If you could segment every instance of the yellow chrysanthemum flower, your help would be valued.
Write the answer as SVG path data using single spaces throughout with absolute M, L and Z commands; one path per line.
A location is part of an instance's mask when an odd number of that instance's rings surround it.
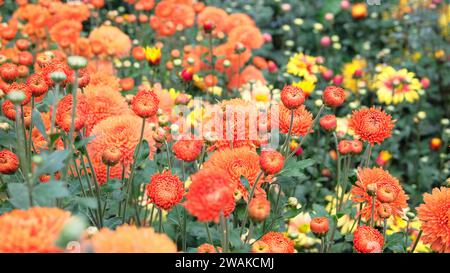
M 318 58 L 301 53 L 297 53 L 292 56 L 289 60 L 287 66 L 287 73 L 300 77 L 304 80 L 315 83 L 317 82 L 317 78 L 316 74 L 321 72 L 323 68 L 318 62 Z
M 357 58 L 352 60 L 352 62 L 344 64 L 343 69 L 343 86 L 347 89 L 352 91 L 353 92 L 357 92 L 358 90 L 358 81 L 365 80 L 365 76 L 364 69 L 365 69 L 367 64 L 365 60 L 363 59 Z M 357 71 L 361 73 L 361 75 L 354 75 Z
M 292 85 L 301 89 L 305 94 L 309 95 L 313 92 L 315 88 L 315 83 L 312 81 L 305 80 L 294 83 Z
M 381 71 L 375 78 L 374 88 L 377 90 L 377 95 L 380 102 L 390 105 L 391 103 L 396 104 L 403 102 L 405 100 L 410 103 L 412 103 L 419 99 L 419 93 L 422 89 L 422 86 L 418 79 L 416 78 L 414 73 L 409 71 L 405 69 L 397 70 L 390 66 L 386 66 L 381 69 Z

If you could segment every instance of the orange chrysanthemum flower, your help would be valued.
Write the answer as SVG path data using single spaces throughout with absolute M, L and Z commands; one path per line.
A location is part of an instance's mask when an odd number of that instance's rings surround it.
M 203 146 L 203 140 L 196 140 L 191 136 L 184 136 L 179 140 L 174 143 L 172 147 L 173 152 L 178 159 L 188 162 L 194 161 L 200 154 Z
M 421 227 L 424 233 L 422 237 L 423 242 L 430 245 L 434 251 L 445 253 L 450 253 L 450 188 L 442 187 L 440 188 L 434 188 L 431 194 L 425 193 L 424 196 L 424 204 L 421 204 L 417 209 L 418 217 L 422 224 Z
M 343 104 L 344 103 L 346 98 L 345 91 L 343 88 L 334 86 L 327 86 L 324 91 L 323 94 L 323 100 L 326 105 L 330 107 L 337 107 Z
M 47 84 L 49 87 L 54 85 L 55 84 L 51 78 L 51 74 L 54 72 L 63 72 L 66 76 L 66 80 L 60 83 L 62 87 L 71 82 L 72 82 L 73 78 L 73 72 L 66 63 L 62 61 L 57 58 L 56 58 L 47 63 L 46 63 L 42 69 L 41 68 L 40 73 L 45 80 Z
M 0 151 L 0 174 L 12 174 L 16 172 L 19 166 L 19 159 L 17 155 L 10 151 L 5 149 L 4 149 Z
M 383 110 L 373 107 L 369 109 L 362 109 L 353 111 L 352 115 L 349 121 L 349 126 L 355 133 L 361 139 L 368 142 L 373 145 L 376 143 L 381 144 L 382 140 L 383 141 L 391 136 L 391 132 L 394 127 L 394 121 L 392 121 L 392 117 L 384 112 Z
M 277 232 L 270 232 L 266 234 L 260 239 L 260 240 L 268 245 L 271 253 L 294 253 L 294 242 L 281 233 Z
M 65 48 L 76 43 L 76 42 L 79 37 L 82 30 L 82 25 L 80 22 L 73 20 L 64 20 L 56 23 L 50 30 L 50 35 L 53 41 L 57 42 L 61 47 Z
M 213 25 L 214 27 L 213 34 L 218 34 L 225 31 L 226 24 L 228 15 L 224 10 L 216 7 L 210 6 L 206 6 L 199 14 L 197 18 L 197 23 L 200 27 L 207 23 Z
M 383 248 L 384 243 L 384 239 L 381 233 L 376 229 L 369 226 L 359 226 L 355 231 L 353 235 L 353 241 L 354 247 L 358 252 L 363 253 L 381 253 Z
M 146 89 L 142 89 L 138 91 L 138 92 L 134 97 L 131 104 L 131 108 L 134 112 L 134 113 L 140 117 L 144 118 L 148 118 L 153 116 L 157 114 L 159 101 L 157 94 L 152 90 Z
M 234 44 L 238 43 L 242 43 L 246 48 L 254 49 L 258 49 L 259 48 L 263 45 L 264 41 L 263 37 L 259 29 L 256 27 L 248 25 L 242 25 L 232 29 L 229 33 L 228 40 L 228 42 Z
M 111 116 L 127 114 L 131 113 L 128 104 L 125 99 L 117 90 L 106 85 L 102 85 L 92 86 L 90 83 L 84 90 L 85 97 L 88 104 L 89 105 L 87 118 L 86 121 L 86 131 L 87 135 L 89 135 L 93 127 L 101 121 Z
M 173 175 L 167 171 L 166 172 L 154 174 L 151 179 L 150 183 L 146 187 L 146 195 L 150 198 L 150 202 L 155 204 L 158 207 L 165 210 L 170 210 L 177 204 L 182 200 L 184 192 L 184 186 L 182 181 L 175 175 Z
M 11 212 L 3 214 L 0 218 L 0 253 L 31 253 L 41 253 L 62 252 L 55 244 L 58 237 L 64 226 L 70 218 L 70 212 L 55 208 L 37 207 L 33 207 L 25 211 L 16 209 Z
M 106 148 L 111 147 L 117 148 L 121 153 L 120 163 L 128 167 L 133 161 L 133 157 L 134 151 L 139 141 L 140 135 L 140 128 L 136 124 L 141 124 L 142 120 L 138 117 L 133 115 L 120 115 L 107 118 L 101 121 L 92 129 L 91 134 L 96 137 L 88 144 L 88 149 L 93 158 L 98 158 L 100 163 L 103 152 Z M 147 125 L 144 134 L 144 139 L 146 139 L 150 148 L 149 158 L 153 158 L 153 153 L 155 149 L 155 143 L 152 137 L 152 131 Z
M 273 175 L 278 173 L 283 169 L 284 163 L 284 156 L 280 153 L 278 151 L 272 150 L 266 150 L 262 151 L 259 159 L 261 168 L 263 169 L 266 174 Z
M 172 253 L 177 252 L 177 248 L 174 242 L 170 238 L 170 237 L 163 233 L 156 233 L 153 228 L 149 227 L 139 228 L 135 226 L 131 226 L 123 225 L 125 226 L 120 226 L 114 231 L 104 228 L 94 235 L 89 241 L 92 247 L 92 250 L 97 253 Z
M 231 180 L 227 173 L 219 169 L 203 169 L 191 176 L 192 183 L 190 184 L 184 205 L 188 212 L 198 218 L 198 220 L 204 222 L 213 221 L 217 222 L 219 220 L 221 213 L 227 218 L 235 208 L 235 202 L 233 194 L 234 190 Z
M 292 85 L 285 85 L 282 90 L 280 95 L 281 99 L 282 102 L 285 107 L 291 110 L 295 109 L 299 107 L 304 103 L 305 99 L 305 95 L 301 89 Z
M 225 32 L 228 33 L 235 28 L 241 26 L 255 26 L 255 23 L 252 18 L 248 15 L 244 13 L 234 13 L 229 15 L 226 19 L 225 26 Z
M 15 121 L 16 117 L 16 110 L 15 106 L 11 101 L 7 100 L 2 104 L 2 111 L 5 116 L 9 119 L 13 121 Z M 31 120 L 31 107 L 27 105 L 26 105 L 24 106 L 23 107 L 23 113 L 25 125 L 27 127 L 29 127 Z
M 206 243 L 203 244 L 197 247 L 197 252 L 200 253 L 217 253 L 216 249 L 213 245 Z M 217 247 L 217 250 L 220 252 L 222 252 L 222 248 L 221 247 Z
M 249 218 L 256 222 L 261 222 L 263 221 L 269 216 L 270 212 L 270 202 L 264 197 L 258 197 L 252 199 L 249 204 L 248 212 Z
M 313 115 L 308 111 L 304 105 L 301 105 L 300 107 L 294 110 L 294 116 L 292 130 L 292 135 L 299 136 L 304 136 L 309 133 L 308 130 L 311 126 L 313 121 Z M 279 128 L 281 133 L 287 134 L 289 131 L 291 116 L 291 110 L 280 104 L 279 107 L 280 111 L 279 112 Z
M 97 28 L 96 28 L 90 33 L 89 38 L 92 41 L 98 41 L 102 42 L 104 47 L 106 50 L 106 54 L 110 56 L 113 55 L 119 58 L 123 57 L 129 54 L 132 46 L 130 38 L 123 32 L 119 28 L 112 26 L 103 25 Z
M 33 96 L 38 97 L 45 94 L 48 90 L 48 86 L 43 77 L 39 74 L 32 74 L 27 80 L 27 84 Z
M 248 147 L 233 148 L 228 148 L 214 152 L 204 164 L 204 169 L 221 170 L 227 173 L 230 178 L 230 187 L 237 189 L 246 197 L 248 193 L 244 185 L 239 179 L 243 176 L 248 181 L 251 188 L 254 184 L 258 175 L 261 171 L 259 163 L 259 157 L 255 150 Z M 258 183 L 257 191 L 255 192 L 256 196 L 261 190 L 260 185 L 266 180 L 270 179 L 262 177 Z
M 88 87 L 104 86 L 108 86 L 111 89 L 116 91 L 120 91 L 121 89 L 120 83 L 120 79 L 113 75 L 104 71 L 100 70 L 90 74 L 90 81 Z
M 72 118 L 72 111 L 73 105 L 72 94 L 68 94 L 61 99 L 58 104 L 56 111 L 56 125 L 60 127 L 63 131 L 69 132 L 71 128 Z M 85 125 L 87 119 L 88 113 L 88 104 L 86 99 L 84 95 L 78 90 L 77 96 L 76 111 L 74 127 L 75 131 L 81 130 Z
M 362 214 L 363 219 L 367 220 L 371 218 L 372 204 L 372 196 L 369 195 L 368 190 L 375 190 L 376 194 L 374 220 L 380 219 L 380 215 L 377 212 L 382 203 L 388 203 L 392 209 L 392 215 L 397 216 L 403 216 L 403 209 L 407 207 L 407 200 L 408 198 L 398 180 L 394 177 L 390 175 L 388 171 L 376 167 L 371 169 L 369 168 L 359 169 L 357 176 L 358 180 L 351 190 L 352 198 L 353 201 L 359 203 L 365 203 L 364 208 L 358 213 Z
M 215 64 L 215 67 L 218 71 L 227 73 L 228 76 L 230 76 L 238 73 L 243 66 L 244 66 L 246 62 L 250 60 L 252 54 L 250 50 L 247 50 L 240 54 L 235 53 L 235 44 L 229 43 L 225 43 L 214 48 L 213 51 L 214 56 L 217 56 L 217 60 Z M 225 59 L 230 62 L 230 66 L 225 68 L 224 64 Z M 233 84 L 233 88 L 237 84 L 237 76 Z M 249 75 L 248 69 L 245 75 Z M 241 75 L 242 77 L 243 72 L 242 70 Z M 240 83 L 244 82 L 242 79 Z M 257 70 L 255 66 L 254 69 Z M 258 73 L 254 73 L 255 75 Z M 209 58 L 209 56 L 206 57 Z
M 240 74 L 236 73 L 231 76 L 230 81 L 227 87 L 230 89 L 237 88 L 238 88 L 252 80 L 261 82 L 262 84 L 266 84 L 266 80 L 263 73 L 253 65 L 249 65 L 244 68 Z

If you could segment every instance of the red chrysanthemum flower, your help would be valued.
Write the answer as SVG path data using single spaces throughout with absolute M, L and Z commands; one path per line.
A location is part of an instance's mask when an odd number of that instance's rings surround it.
M 5 63 L 0 66 L 0 78 L 4 80 L 6 82 L 13 82 L 19 75 L 17 67 L 17 65 L 12 63 Z
M 299 107 L 304 103 L 305 99 L 305 95 L 301 89 L 297 87 L 290 85 L 285 85 L 282 90 L 280 96 L 281 96 L 281 100 L 285 107 L 291 110 L 295 109 Z
M 48 90 L 48 86 L 43 77 L 39 74 L 32 74 L 27 80 L 27 84 L 33 96 L 38 97 L 45 94 Z
M 394 127 L 394 121 L 392 121 L 392 117 L 380 109 L 373 107 L 369 109 L 362 109 L 354 111 L 349 121 L 349 128 L 352 129 L 359 138 L 372 144 L 378 143 L 379 144 L 387 138 L 391 136 L 391 132 Z
M 7 100 L 2 104 L 2 111 L 5 116 L 9 119 L 13 121 L 15 121 L 16 117 L 16 107 L 11 101 Z M 31 107 L 27 105 L 26 105 L 24 106 L 23 107 L 23 113 L 25 125 L 28 128 L 30 124 L 31 120 Z
M 134 97 L 131 104 L 131 107 L 135 114 L 143 118 L 148 118 L 153 116 L 157 114 L 158 108 L 159 100 L 156 93 L 152 90 L 146 89 L 140 89 Z
M 197 252 L 200 253 L 217 253 L 216 249 L 213 245 L 206 243 L 203 244 L 197 247 Z M 217 247 L 217 250 L 220 252 L 222 252 L 222 248 L 221 247 Z
M 3 214 L 0 218 L 0 253 L 42 253 L 61 252 L 61 249 L 54 244 L 58 238 L 60 233 L 70 217 L 70 212 L 55 208 L 37 207 L 33 207 L 25 211 L 16 209 L 11 212 Z
M 89 241 L 93 251 L 97 253 L 174 253 L 178 251 L 175 243 L 170 238 L 167 234 L 155 232 L 153 228 L 149 227 L 144 227 L 140 228 L 135 226 L 130 226 L 124 225 L 118 227 L 115 231 L 103 227 L 98 233 L 94 234 L 92 238 Z
M 450 253 L 450 188 L 442 187 L 440 188 L 434 188 L 431 194 L 425 193 L 424 196 L 424 204 L 421 204 L 417 209 L 418 217 L 421 222 L 421 228 L 423 231 L 422 239 L 424 243 L 429 244 L 434 251 L 444 253 Z
M 310 228 L 313 233 L 319 236 L 325 235 L 328 232 L 329 228 L 329 221 L 327 217 L 314 217 L 316 218 L 312 218 L 310 224 Z
M 151 203 L 153 203 L 160 208 L 166 210 L 171 210 L 174 205 L 178 204 L 182 200 L 184 192 L 184 186 L 182 181 L 177 176 L 170 173 L 166 171 L 166 172 L 154 174 L 151 178 L 150 183 L 146 187 L 146 193 L 149 198 Z
M 353 155 L 354 154 L 360 154 L 362 152 L 363 148 L 363 143 L 361 141 L 354 139 L 356 140 L 351 141 L 351 146 Z
M 284 156 L 280 153 L 278 151 L 272 150 L 265 150 L 261 152 L 259 159 L 259 160 L 261 168 L 266 174 L 273 175 L 278 173 L 283 169 L 284 165 Z
M 63 131 L 69 132 L 71 128 L 72 118 L 72 113 L 73 103 L 72 94 L 68 94 L 61 99 L 58 104 L 56 111 L 56 118 L 55 122 Z M 87 119 L 88 113 L 88 104 L 86 99 L 84 95 L 80 92 L 77 93 L 76 111 L 74 127 L 75 131 L 78 131 L 84 127 Z
M 252 199 L 249 204 L 248 212 L 249 218 L 256 222 L 260 222 L 263 221 L 269 216 L 270 212 L 270 202 L 264 197 L 258 197 Z
M 60 83 L 62 87 L 63 86 L 73 81 L 73 73 L 74 73 L 66 63 L 60 60 L 55 58 L 45 65 L 40 72 L 40 73 L 45 80 L 47 84 L 49 87 L 54 85 L 55 84 L 51 78 L 51 74 L 54 72 L 62 72 L 66 75 L 66 79 L 62 82 Z
M 235 202 L 233 194 L 234 189 L 231 185 L 230 177 L 223 171 L 219 169 L 204 169 L 191 176 L 192 183 L 190 184 L 184 205 L 188 212 L 198 218 L 198 220 L 203 222 L 212 221 L 218 222 L 221 213 L 223 213 L 224 217 L 228 217 L 235 208 Z
M 321 127 L 325 130 L 328 131 L 332 131 L 337 127 L 337 123 L 336 116 L 331 114 L 330 114 L 322 117 L 319 122 Z
M 343 104 L 344 103 L 346 98 L 345 91 L 343 88 L 334 86 L 327 86 L 324 91 L 323 94 L 323 100 L 326 105 L 330 107 L 337 107 Z
M 294 242 L 281 233 L 277 232 L 270 232 L 266 234 L 260 239 L 260 240 L 264 242 L 269 246 L 271 254 L 272 253 L 294 253 Z
M 383 249 L 384 239 L 381 233 L 376 229 L 369 226 L 359 226 L 356 230 L 353 235 L 353 241 L 354 247 L 358 252 L 363 253 L 381 253 Z
M 358 180 L 351 190 L 352 200 L 357 203 L 366 203 L 360 212 L 362 215 L 363 219 L 367 220 L 371 218 L 372 204 L 372 198 L 367 190 L 375 192 L 376 196 L 374 217 L 375 221 L 381 218 L 377 212 L 377 211 L 382 203 L 389 203 L 392 209 L 392 215 L 397 216 L 403 216 L 403 209 L 407 207 L 407 197 L 398 180 L 389 174 L 389 172 L 380 168 L 366 168 L 362 169 L 359 169 L 357 176 Z
M 340 140 L 338 144 L 338 150 L 341 155 L 346 155 L 352 152 L 352 141 L 348 140 Z
M 4 149 L 0 151 L 0 173 L 3 174 L 12 174 L 16 172 L 19 167 L 19 159 L 17 155 L 10 151 L 8 150 Z
M 200 154 L 203 146 L 203 140 L 196 140 L 191 136 L 184 136 L 179 140 L 174 143 L 172 147 L 173 152 L 178 159 L 188 162 L 194 161 Z
M 292 135 L 299 136 L 304 136 L 309 133 L 308 130 L 311 126 L 313 121 L 313 117 L 311 113 L 306 109 L 304 105 L 302 105 L 294 111 L 294 115 L 292 131 Z M 282 105 L 280 105 L 279 118 L 279 124 L 280 132 L 286 134 L 289 132 L 290 123 L 291 117 L 291 111 Z

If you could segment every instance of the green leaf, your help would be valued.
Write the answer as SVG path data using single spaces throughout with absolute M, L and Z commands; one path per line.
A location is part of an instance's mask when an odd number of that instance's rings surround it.
M 81 206 L 86 208 L 97 209 L 97 202 L 95 198 L 89 197 L 76 197 L 75 200 L 76 204 L 77 203 Z
M 241 176 L 240 179 L 240 181 L 244 186 L 247 190 L 247 192 L 250 192 L 251 190 L 250 185 L 247 179 L 243 176 Z
M 50 153 L 44 152 L 40 154 L 43 158 L 43 163 L 38 167 L 36 172 L 38 176 L 44 174 L 53 174 L 62 169 L 65 165 L 64 161 L 68 156 L 71 152 L 68 150 L 58 150 L 60 151 L 55 151 L 49 154 Z
M 36 127 L 45 139 L 49 138 L 48 137 L 47 135 L 45 126 L 42 120 L 41 113 L 35 109 L 33 109 L 33 112 L 32 117 L 34 126 Z
M 81 140 L 76 141 L 75 146 L 75 147 L 77 150 L 83 148 L 95 138 L 95 136 L 88 136 L 90 137 L 79 139 Z
M 16 208 L 23 209 L 27 209 L 30 207 L 28 187 L 24 184 L 20 183 L 11 183 L 9 184 L 8 185 L 8 190 L 10 198 L 9 199 L 10 203 Z
M 56 199 L 68 196 L 69 192 L 67 188 L 63 182 L 50 181 L 46 183 L 42 183 L 34 187 L 33 192 L 33 199 L 36 204 L 40 206 L 54 206 Z

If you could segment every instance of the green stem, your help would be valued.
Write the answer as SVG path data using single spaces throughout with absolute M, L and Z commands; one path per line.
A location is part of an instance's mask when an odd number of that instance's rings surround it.
M 60 87 L 59 83 L 57 83 L 55 87 L 54 97 L 53 99 L 51 116 L 50 133 L 50 137 L 54 132 L 55 126 L 56 112 L 57 104 L 59 95 Z
M 418 235 L 410 251 L 410 253 L 414 253 L 415 250 L 419 242 L 423 232 L 423 230 L 420 230 Z
M 167 159 L 168 163 L 168 167 L 170 171 L 172 169 L 171 160 L 170 151 L 169 146 L 166 140 L 165 139 L 164 143 L 166 151 Z
M 249 195 L 249 199 L 247 203 L 244 215 L 244 219 L 243 220 L 240 232 L 240 236 L 241 235 L 243 234 L 243 230 L 246 224 L 248 217 L 248 213 L 249 205 L 253 197 L 254 193 L 254 192 L 259 181 L 263 174 L 263 170 L 262 172 L 261 170 L 257 177 L 255 181 L 253 186 L 252 187 Z

